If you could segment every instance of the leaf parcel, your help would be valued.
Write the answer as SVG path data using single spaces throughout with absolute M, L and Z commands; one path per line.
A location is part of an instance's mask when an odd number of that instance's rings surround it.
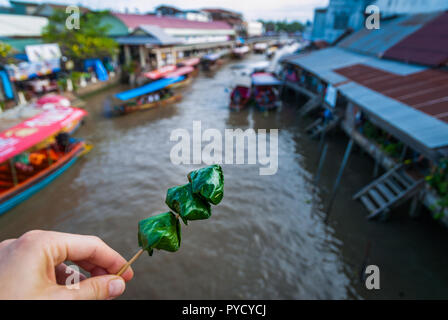
M 191 183 L 192 187 L 192 192 L 201 196 L 206 200 L 211 203 L 215 205 L 219 204 L 223 198 L 224 188 L 224 178 L 221 166 L 217 165 L 213 165 L 204 168 L 193 171 L 188 174 L 188 178 Z

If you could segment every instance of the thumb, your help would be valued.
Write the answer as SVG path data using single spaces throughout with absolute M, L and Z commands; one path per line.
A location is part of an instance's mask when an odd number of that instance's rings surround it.
M 101 276 L 95 276 L 79 282 L 79 286 L 70 289 L 64 286 L 64 293 L 72 299 L 85 300 L 102 300 L 111 299 L 115 298 L 119 296 L 124 292 L 125 288 L 125 281 L 121 277 L 114 275 L 105 275 Z

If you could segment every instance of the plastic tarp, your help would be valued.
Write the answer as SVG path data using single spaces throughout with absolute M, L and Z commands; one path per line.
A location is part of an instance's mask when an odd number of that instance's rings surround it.
M 0 163 L 1 163 L 21 153 L 37 144 L 60 131 L 72 123 L 84 117 L 88 113 L 84 110 L 76 108 L 66 108 L 64 109 L 56 109 L 43 112 L 19 124 L 0 133 Z
M 272 86 L 281 85 L 282 83 L 281 81 L 276 78 L 271 74 L 267 73 L 256 73 L 252 75 L 252 84 L 255 86 Z
M 5 70 L 1 70 L 0 73 L 0 78 L 3 85 L 3 90 L 4 88 L 5 95 L 8 99 L 12 99 L 14 98 L 14 94 L 10 80 L 8 75 Z
M 172 72 L 176 70 L 178 68 L 174 65 L 166 65 L 168 66 L 164 66 L 158 69 L 144 74 L 145 76 L 146 77 L 152 80 L 156 80 L 161 78 L 165 76 L 167 74 Z
M 102 81 L 106 81 L 110 79 L 107 72 L 103 64 L 100 59 L 88 59 L 84 61 L 84 66 L 86 71 L 87 70 L 91 67 L 93 67 L 97 76 L 98 80 Z
M 146 85 L 133 89 L 116 94 L 115 97 L 120 100 L 127 100 L 131 99 L 147 94 L 163 89 L 172 84 L 181 81 L 185 79 L 185 76 L 179 76 L 181 77 L 171 78 L 161 79 L 150 83 Z

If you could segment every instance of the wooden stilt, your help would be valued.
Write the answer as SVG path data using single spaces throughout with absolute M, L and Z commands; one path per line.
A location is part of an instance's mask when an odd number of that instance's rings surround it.
M 328 144 L 326 143 L 323 148 L 323 150 L 321 154 L 319 162 L 318 167 L 316 174 L 314 183 L 317 184 L 320 178 L 322 168 L 325 161 L 328 147 Z
M 326 222 L 328 222 L 329 217 L 335 197 L 338 190 L 341 179 L 345 168 L 349 158 L 353 145 L 354 140 L 351 138 L 346 148 L 346 149 L 342 163 L 340 168 L 334 185 L 333 188 L 330 200 L 326 210 L 327 214 L 325 221 Z

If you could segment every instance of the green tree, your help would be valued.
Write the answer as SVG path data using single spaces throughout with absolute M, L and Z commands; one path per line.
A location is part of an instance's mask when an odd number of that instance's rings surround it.
M 107 11 L 99 12 L 90 12 L 85 14 L 80 17 L 80 29 L 71 29 L 66 28 L 65 23 L 67 15 L 64 11 L 58 10 L 49 18 L 49 23 L 44 29 L 42 35 L 43 39 L 47 42 L 58 43 L 64 55 L 74 60 L 78 60 L 90 58 L 98 58 L 111 56 L 117 52 L 118 45 L 114 40 L 106 36 L 110 26 L 101 23 L 102 17 L 109 14 Z
M 13 52 L 13 50 L 12 46 L 6 43 L 0 41 L 0 63 L 2 64 L 6 64 L 9 57 Z
M 259 20 L 257 21 L 262 22 L 267 32 L 285 32 L 290 33 L 301 32 L 303 31 L 305 27 L 301 22 L 297 21 L 293 21 L 289 22 L 285 20 L 281 21 L 271 21 Z

